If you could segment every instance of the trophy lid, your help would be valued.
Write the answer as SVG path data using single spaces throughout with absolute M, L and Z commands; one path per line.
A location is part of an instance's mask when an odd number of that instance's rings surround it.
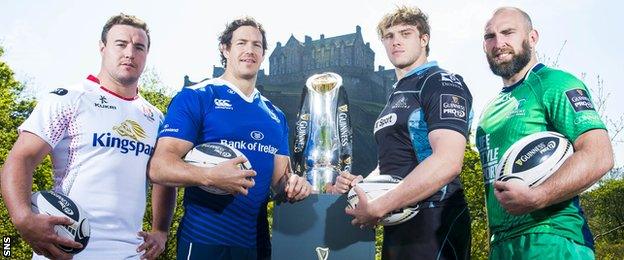
M 316 92 L 321 94 L 332 91 L 332 90 L 341 86 L 342 84 L 342 78 L 338 74 L 331 72 L 324 72 L 326 73 L 316 74 L 309 77 L 306 82 L 306 86 L 310 89 Z

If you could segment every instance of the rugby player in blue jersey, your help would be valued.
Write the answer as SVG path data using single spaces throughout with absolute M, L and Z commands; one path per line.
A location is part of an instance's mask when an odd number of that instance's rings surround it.
M 418 206 L 419 214 L 402 224 L 384 227 L 382 259 L 466 259 L 470 257 L 470 217 L 459 178 L 467 138 L 469 134 L 472 97 L 461 76 L 449 72 L 438 67 L 435 61 L 426 61 L 429 51 L 430 29 L 427 16 L 417 8 L 400 7 L 395 11 L 386 15 L 378 24 L 378 32 L 389 59 L 394 66 L 398 81 L 392 89 L 385 106 L 374 125 L 374 136 L 378 146 L 378 167 L 369 175 L 388 174 L 403 177 L 404 181 L 391 191 L 373 200 L 367 200 L 362 190 L 356 186 L 359 202 L 357 208 L 345 210 L 354 217 L 353 224 L 361 227 L 374 225 L 388 213 L 401 208 Z M 339 192 L 345 192 L 361 178 L 344 172 L 337 179 L 335 187 Z
M 288 143 L 288 129 L 285 115 L 255 88 L 256 78 L 267 47 L 265 32 L 261 25 L 252 18 L 241 18 L 228 24 L 219 38 L 221 57 L 226 72 L 219 78 L 211 79 L 183 89 L 173 98 L 161 130 L 149 172 L 152 181 L 172 186 L 186 186 L 184 200 L 185 211 L 179 227 L 177 255 L 178 259 L 262 259 L 270 257 L 270 244 L 266 214 L 266 204 L 268 200 L 270 186 L 282 193 L 291 201 L 302 200 L 310 194 L 311 187 L 305 179 L 292 173 L 290 166 Z M 184 162 L 181 158 L 195 146 L 207 142 L 217 142 L 229 145 L 241 151 L 247 159 L 240 157 L 219 164 L 212 168 L 200 168 Z M 175 203 L 175 192 L 173 188 L 154 191 L 154 197 Z M 209 185 L 227 191 L 231 195 L 214 195 L 196 186 Z M 241 170 L 236 165 L 248 159 L 254 170 Z M 171 218 L 172 211 L 163 208 L 158 218 Z

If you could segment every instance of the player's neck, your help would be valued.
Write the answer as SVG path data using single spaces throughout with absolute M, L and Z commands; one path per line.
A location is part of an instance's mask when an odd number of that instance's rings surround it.
M 405 75 L 415 68 L 416 68 L 428 62 L 427 57 L 426 55 L 421 55 L 415 62 L 408 66 L 401 68 L 395 67 L 395 72 L 397 79 L 397 81 L 401 80 Z
M 105 71 L 101 71 L 97 76 L 100 82 L 100 85 L 119 96 L 128 99 L 132 99 L 136 97 L 138 93 L 138 82 L 134 82 L 133 84 L 124 85 L 112 77 Z
M 256 83 L 257 77 L 255 76 L 250 79 L 242 78 L 243 77 L 238 77 L 232 73 L 231 73 L 226 70 L 226 72 L 219 78 L 221 78 L 231 83 L 236 87 L 240 89 L 240 90 L 244 95 L 248 97 L 252 95 L 255 89 L 255 85 Z
M 515 84 L 524 78 L 527 74 L 529 70 L 530 70 L 536 65 L 537 61 L 537 60 L 534 54 L 531 59 L 523 69 L 509 78 L 503 78 L 503 83 L 505 87 L 507 87 Z

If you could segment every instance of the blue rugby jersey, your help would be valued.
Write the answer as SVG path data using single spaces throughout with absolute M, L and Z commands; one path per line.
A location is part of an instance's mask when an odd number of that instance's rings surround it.
M 268 198 L 273 171 L 275 154 L 288 155 L 288 129 L 286 119 L 283 113 L 256 90 L 250 97 L 246 96 L 233 84 L 222 79 L 212 79 L 183 89 L 171 100 L 159 137 L 172 137 L 188 141 L 196 145 L 208 142 L 218 142 L 227 144 L 240 150 L 249 160 L 257 174 L 254 178 L 255 186 L 249 189 L 248 195 L 215 195 L 204 191 L 197 187 L 186 187 L 184 201 L 185 210 L 178 233 L 179 239 L 195 243 L 244 247 L 249 248 L 256 247 L 256 236 L 269 238 L 268 234 L 258 234 L 257 222 L 267 220 L 258 220 L 259 212 L 267 210 L 261 207 Z
M 374 125 L 374 134 L 378 149 L 379 168 L 381 174 L 390 174 L 405 177 L 421 162 L 430 156 L 432 152 L 428 137 L 429 132 L 438 129 L 448 129 L 456 131 L 468 138 L 472 113 L 472 96 L 461 76 L 446 71 L 438 67 L 436 62 L 431 61 L 415 68 L 396 83 L 389 97 L 386 105 L 380 114 Z M 421 206 L 432 207 L 438 207 L 442 201 L 452 197 L 452 203 L 465 203 L 462 196 L 453 196 L 462 189 L 459 177 L 456 178 L 430 197 L 421 203 Z

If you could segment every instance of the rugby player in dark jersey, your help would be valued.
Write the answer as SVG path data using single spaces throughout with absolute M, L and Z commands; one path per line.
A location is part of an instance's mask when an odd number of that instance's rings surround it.
M 378 167 L 368 175 L 387 174 L 403 177 L 404 181 L 391 191 L 373 200 L 367 200 L 361 188 L 355 187 L 360 202 L 356 208 L 345 211 L 354 217 L 352 223 L 361 227 L 373 226 L 389 212 L 409 206 L 419 206 L 419 212 L 415 217 L 399 225 L 385 226 L 382 259 L 467 259 L 470 254 L 470 217 L 459 178 L 466 144 L 470 127 L 472 97 L 461 76 L 449 72 L 438 67 L 435 61 L 428 62 L 430 31 L 427 16 L 417 8 L 400 7 L 395 11 L 386 15 L 378 24 L 378 31 L 389 59 L 395 67 L 397 79 L 386 104 L 374 125 L 374 136 L 378 146 Z M 340 175 L 335 185 L 336 191 L 345 192 L 362 178 L 345 172 Z

